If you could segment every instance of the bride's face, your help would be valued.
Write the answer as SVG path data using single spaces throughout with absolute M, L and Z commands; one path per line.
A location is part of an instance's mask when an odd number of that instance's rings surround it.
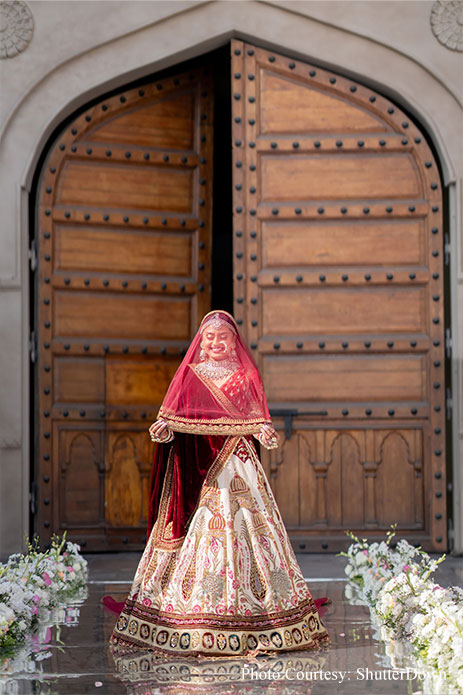
M 211 326 L 204 331 L 202 338 L 201 346 L 209 360 L 220 361 L 231 358 L 232 350 L 235 344 L 235 337 L 232 331 L 226 327 L 214 328 Z

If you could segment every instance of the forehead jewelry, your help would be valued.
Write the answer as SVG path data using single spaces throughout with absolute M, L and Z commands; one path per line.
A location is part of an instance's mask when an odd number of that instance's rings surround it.
M 203 326 L 202 333 L 209 327 L 213 326 L 212 327 L 217 330 L 224 326 L 231 330 L 232 332 L 236 333 L 234 326 L 228 322 L 220 318 L 220 315 L 217 313 L 215 313 L 207 320 Z

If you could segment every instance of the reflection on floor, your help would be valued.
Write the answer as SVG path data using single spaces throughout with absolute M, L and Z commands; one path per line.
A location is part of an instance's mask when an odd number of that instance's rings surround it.
M 367 693 L 386 695 L 418 693 L 421 689 L 421 680 L 413 670 L 398 672 L 392 669 L 385 648 L 371 627 L 368 609 L 349 605 L 344 598 L 344 560 L 331 555 L 298 555 L 299 560 L 313 596 L 329 596 L 333 602 L 323 620 L 333 642 L 327 651 L 303 653 L 299 652 L 250 660 L 213 659 L 173 660 L 161 661 L 146 653 L 114 660 L 107 644 L 115 621 L 114 615 L 105 611 L 101 605 L 101 596 L 111 594 L 118 600 L 124 600 L 139 557 L 130 553 L 88 556 L 90 571 L 89 598 L 81 607 L 78 623 L 74 617 L 64 626 L 47 631 L 41 636 L 42 646 L 36 645 L 36 656 L 47 655 L 43 660 L 17 660 L 0 665 L 0 694 L 18 695 L 33 693 L 62 695 L 96 693 L 143 695 L 186 695 L 193 692 L 199 695 L 309 695 L 333 695 L 338 692 L 348 695 Z M 435 577 L 443 585 L 453 584 L 463 586 L 463 559 L 451 557 Z

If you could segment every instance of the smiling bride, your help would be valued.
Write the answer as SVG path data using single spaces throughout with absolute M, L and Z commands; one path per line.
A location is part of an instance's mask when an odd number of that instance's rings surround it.
M 316 649 L 329 640 L 292 549 L 277 506 L 260 461 L 253 438 L 268 449 L 278 447 L 278 436 L 272 426 L 262 383 L 258 370 L 232 316 L 225 311 L 215 311 L 206 315 L 168 389 L 157 420 L 150 428 L 151 438 L 156 442 L 149 508 L 149 537 L 128 597 L 112 634 L 111 643 L 115 649 L 149 649 L 161 654 L 235 656 L 280 651 Z

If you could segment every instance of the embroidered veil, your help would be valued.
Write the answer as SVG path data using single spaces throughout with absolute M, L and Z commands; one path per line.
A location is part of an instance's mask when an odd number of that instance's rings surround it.
M 172 380 L 163 402 L 158 416 L 166 422 L 170 430 L 195 434 L 214 434 L 235 435 L 258 434 L 263 424 L 271 424 L 269 412 L 260 375 L 250 352 L 244 341 L 232 316 L 224 311 L 213 311 L 205 316 L 184 358 Z M 203 333 L 207 326 L 225 324 L 234 334 L 234 370 L 229 379 L 218 388 L 211 380 L 205 377 L 201 369 L 202 364 L 201 345 Z

